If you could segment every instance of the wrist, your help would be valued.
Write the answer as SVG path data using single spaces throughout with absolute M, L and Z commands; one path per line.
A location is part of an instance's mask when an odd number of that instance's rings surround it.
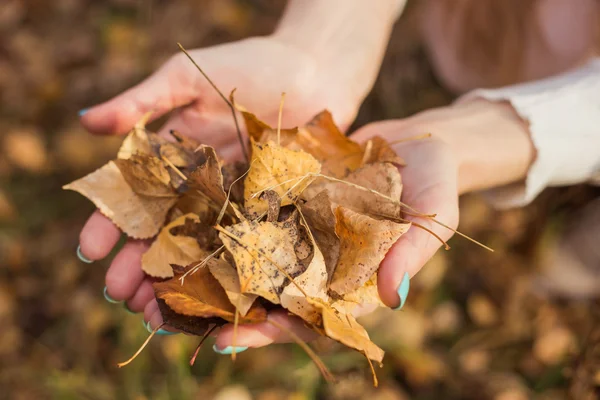
M 463 193 L 493 188 L 517 182 L 524 180 L 535 155 L 535 149 L 530 138 L 527 122 L 522 119 L 508 102 L 496 102 L 480 99 L 476 99 L 456 104 L 450 107 L 454 115 L 453 125 L 451 129 L 444 129 L 440 135 L 450 146 L 456 157 L 459 168 L 459 193 Z
M 320 75 L 328 86 L 340 87 L 359 105 L 371 89 L 377 75 L 394 22 L 404 6 L 405 0 L 379 0 L 375 2 L 367 2 L 363 0 L 290 0 L 285 13 L 271 38 L 311 55 L 315 61 Z

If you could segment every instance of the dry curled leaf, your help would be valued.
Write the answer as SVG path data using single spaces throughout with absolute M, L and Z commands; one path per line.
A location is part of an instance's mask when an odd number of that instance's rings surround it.
M 210 199 L 218 208 L 222 207 L 225 202 L 227 197 L 223 185 L 223 177 L 219 160 L 215 151 L 212 147 L 206 146 L 202 146 L 200 151 L 204 153 L 206 158 L 206 162 L 200 166 L 190 174 L 187 183 L 190 190 L 197 190 Z
M 297 238 L 290 234 L 291 230 L 284 231 L 281 223 L 246 221 L 222 229 L 219 236 L 227 249 L 233 256 L 238 272 L 242 292 L 256 294 L 275 304 L 280 304 L 279 297 L 284 287 L 289 283 L 286 275 L 293 277 L 303 272 L 303 268 L 296 258 L 294 247 Z
M 213 276 L 208 268 L 201 268 L 186 277 L 183 285 L 179 277 L 190 270 L 191 266 L 184 267 L 173 266 L 173 278 L 162 282 L 153 283 L 154 290 L 157 298 L 164 300 L 171 310 L 179 314 L 191 317 L 214 318 L 221 318 L 229 322 L 233 322 L 235 318 L 236 308 L 229 300 L 224 289 Z M 266 310 L 255 302 L 246 315 L 240 317 L 240 323 L 254 323 L 266 321 Z
M 297 141 L 302 149 L 315 157 L 318 161 L 322 163 L 322 173 L 326 175 L 341 178 L 345 176 L 350 172 L 360 167 L 363 159 L 363 151 L 360 145 L 348 138 L 337 128 L 329 111 L 323 111 L 316 116 L 305 126 L 299 129 Z
M 315 306 L 308 302 L 307 297 L 314 299 L 319 299 L 324 302 L 328 302 L 327 289 L 327 272 L 323 255 L 319 249 L 315 248 L 313 258 L 305 271 L 300 275 L 294 279 L 295 284 L 291 283 L 285 287 L 280 297 L 282 307 L 303 319 L 310 324 L 317 325 L 321 325 L 321 312 Z
M 336 232 L 340 239 L 340 256 L 329 289 L 341 296 L 357 289 L 367 282 L 377 270 L 381 262 L 390 248 L 411 225 L 398 223 L 387 220 L 377 220 L 343 207 L 338 207 L 335 212 L 336 218 Z
M 177 201 L 177 197 L 153 197 L 141 196 L 135 193 L 124 178 L 116 164 L 111 161 L 106 165 L 86 176 L 63 187 L 65 189 L 77 191 L 92 201 L 100 211 L 127 235 L 132 238 L 141 239 L 149 238 L 156 235 L 164 223 L 168 212 Z
M 187 214 L 178 218 L 167 225 L 162 229 L 158 236 L 149 249 L 142 257 L 142 270 L 152 277 L 163 278 L 173 277 L 172 264 L 181 265 L 186 265 L 204 258 L 209 253 L 201 248 L 196 236 L 198 232 L 202 232 L 204 228 L 198 216 L 194 214 Z M 187 230 L 178 229 L 187 225 Z
M 400 197 L 402 192 L 402 183 L 401 176 L 397 168 L 389 163 L 378 163 L 367 165 L 351 173 L 341 182 L 334 181 L 318 182 L 318 186 L 314 189 L 310 186 L 302 195 L 309 198 L 317 194 L 316 190 L 327 190 L 332 202 L 354 211 L 380 217 L 399 217 L 401 209 Z
M 314 174 L 320 173 L 320 163 L 308 153 L 286 149 L 271 142 L 264 144 L 252 142 L 252 160 L 250 169 L 245 179 L 244 188 L 245 208 L 249 215 L 257 216 L 269 210 L 267 202 L 259 197 L 261 193 L 267 190 L 271 190 L 278 194 L 281 199 L 281 206 L 292 204 L 309 184 L 315 179 Z
M 331 306 L 308 298 L 308 301 L 316 307 L 321 310 L 322 315 L 324 332 L 329 337 L 364 354 L 370 359 L 381 363 L 384 356 L 384 351 L 371 341 L 367 332 L 356 320 L 353 316 L 347 313 L 342 309 L 336 309 L 335 305 Z
M 237 309 L 242 316 L 245 316 L 248 311 L 258 296 L 254 294 L 246 294 L 242 293 L 238 274 L 235 268 L 225 261 L 226 260 L 218 259 L 208 265 L 211 273 L 223 288 L 224 289 L 229 300 Z
M 136 194 L 149 197 L 175 197 L 178 195 L 170 184 L 171 180 L 170 174 L 162 161 L 156 157 L 139 154 L 135 154 L 127 159 L 116 159 L 114 161 L 127 183 Z
M 339 258 L 340 242 L 339 238 L 335 232 L 336 219 L 333 210 L 333 205 L 331 201 L 327 190 L 325 190 L 301 206 L 301 210 L 315 240 L 317 246 L 321 251 L 324 257 L 328 276 L 328 283 L 331 279 Z

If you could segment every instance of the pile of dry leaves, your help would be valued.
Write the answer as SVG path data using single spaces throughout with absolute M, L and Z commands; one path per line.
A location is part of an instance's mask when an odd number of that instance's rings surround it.
M 367 331 L 354 319 L 355 311 L 361 307 L 382 305 L 377 290 L 377 269 L 388 250 L 411 225 L 401 214 L 404 205 L 400 202 L 402 183 L 398 167 L 404 164 L 386 141 L 378 136 L 361 145 L 347 138 L 336 126 L 329 112 L 323 111 L 302 128 L 274 129 L 240 107 L 250 139 L 249 162 L 224 163 L 213 148 L 195 142 L 175 132 L 167 139 L 145 129 L 149 115 L 139 122 L 125 139 L 115 159 L 96 171 L 66 186 L 88 198 L 129 237 L 137 239 L 157 238 L 142 258 L 142 268 L 147 275 L 160 279 L 154 284 L 155 294 L 165 323 L 184 332 L 205 337 L 215 329 L 227 323 L 250 324 L 267 321 L 267 311 L 280 307 L 303 319 L 308 327 L 364 354 L 368 359 L 381 363 L 385 352 L 370 340 Z M 321 370 L 328 376 L 327 368 L 320 364 Z

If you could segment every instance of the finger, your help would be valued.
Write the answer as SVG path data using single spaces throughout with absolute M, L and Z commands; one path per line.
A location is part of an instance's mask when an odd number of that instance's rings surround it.
M 144 279 L 145 275 L 141 267 L 141 257 L 146 252 L 149 247 L 148 241 L 133 240 L 129 240 L 115 257 L 110 266 L 106 274 L 105 281 L 108 295 L 119 302 L 133 297 Z
M 152 110 L 152 119 L 156 119 L 173 109 L 193 102 L 196 96 L 196 83 L 197 77 L 185 64 L 181 56 L 175 56 L 152 75 L 141 83 L 110 100 L 101 104 L 80 112 L 81 121 L 85 128 L 94 133 L 101 134 L 126 134 L 142 116 Z
M 407 159 L 407 165 L 402 172 L 406 190 L 402 201 L 421 213 L 430 214 L 436 214 L 435 219 L 451 227 L 455 228 L 458 222 L 458 192 L 455 166 L 453 166 L 453 160 L 444 160 L 449 156 L 445 153 L 436 151 L 432 147 L 433 151 L 420 153 L 429 159 L 438 161 L 427 165 L 413 163 L 414 168 L 420 171 L 411 170 L 411 161 Z M 403 305 L 406 300 L 410 280 L 436 252 L 442 244 L 433 234 L 417 226 L 413 225 L 392 247 L 381 264 L 378 274 L 378 284 L 380 297 L 384 303 L 391 307 L 395 308 Z M 406 219 L 419 224 L 446 242 L 454 232 L 428 219 L 406 215 Z M 411 146 L 411 150 L 418 154 L 416 147 L 430 145 L 426 144 Z
M 163 325 L 164 322 L 160 311 L 159 311 L 157 305 L 157 309 L 152 314 L 148 320 L 147 326 L 147 330 L 151 332 L 158 327 L 162 327 L 155 333 L 161 335 L 171 335 L 176 334 L 181 332 L 167 325 Z
M 150 301 L 154 299 L 154 290 L 152 286 L 152 282 L 148 279 L 144 279 L 133 296 L 127 301 L 127 308 L 131 311 L 135 313 L 142 312 Z
M 156 299 L 152 299 L 144 308 L 144 319 L 146 322 L 150 321 L 152 317 L 159 309 Z
M 292 331 L 301 339 L 306 342 L 310 341 L 316 338 L 317 334 L 305 326 L 304 322 L 299 318 L 290 316 L 285 310 L 278 310 L 268 314 L 268 319 L 284 327 L 284 331 L 267 321 L 256 324 L 242 324 L 238 325 L 234 342 L 234 328 L 233 324 L 229 324 L 223 327 L 219 332 L 216 341 L 216 345 L 217 349 L 224 349 L 230 346 L 256 348 L 266 346 L 273 343 L 285 343 L 294 341 L 286 331 Z
M 80 246 L 80 251 L 85 258 L 92 261 L 100 260 L 107 256 L 119 240 L 121 235 L 120 230 L 107 218 L 98 211 L 95 211 L 89 218 L 81 231 L 79 240 Z

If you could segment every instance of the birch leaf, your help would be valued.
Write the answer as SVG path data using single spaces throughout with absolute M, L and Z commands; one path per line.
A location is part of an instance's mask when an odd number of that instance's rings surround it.
M 263 144 L 252 141 L 252 158 L 251 167 L 245 179 L 244 188 L 245 208 L 249 215 L 258 216 L 268 210 L 268 203 L 258 196 L 265 190 L 273 190 L 281 199 L 281 206 L 292 204 L 302 192 L 315 178 L 306 174 L 316 174 L 320 172 L 320 163 L 308 153 L 286 149 L 271 142 Z
M 397 241 L 399 237 L 407 231 L 411 224 L 398 223 L 387 220 L 377 220 L 343 207 L 337 207 L 336 212 L 336 232 L 340 239 L 340 256 L 329 289 L 341 296 L 357 289 L 366 283 L 378 269 L 379 265 L 392 245 Z
M 142 270 L 152 277 L 161 278 L 168 278 L 173 276 L 171 264 L 182 265 L 187 265 L 193 262 L 201 260 L 209 253 L 201 248 L 195 235 L 194 229 L 200 231 L 203 227 L 198 216 L 194 214 L 187 214 L 178 218 L 167 225 L 163 228 L 156 239 L 146 253 L 142 257 Z M 190 225 L 186 232 L 178 231 L 177 228 L 183 227 L 187 224 Z
M 164 223 L 168 212 L 177 201 L 177 197 L 155 197 L 141 196 L 135 193 L 124 178 L 121 172 L 115 163 L 111 161 L 99 169 L 82 178 L 64 186 L 64 189 L 76 191 L 83 195 L 93 202 L 99 210 L 128 236 L 137 239 L 151 238 L 157 234 Z

